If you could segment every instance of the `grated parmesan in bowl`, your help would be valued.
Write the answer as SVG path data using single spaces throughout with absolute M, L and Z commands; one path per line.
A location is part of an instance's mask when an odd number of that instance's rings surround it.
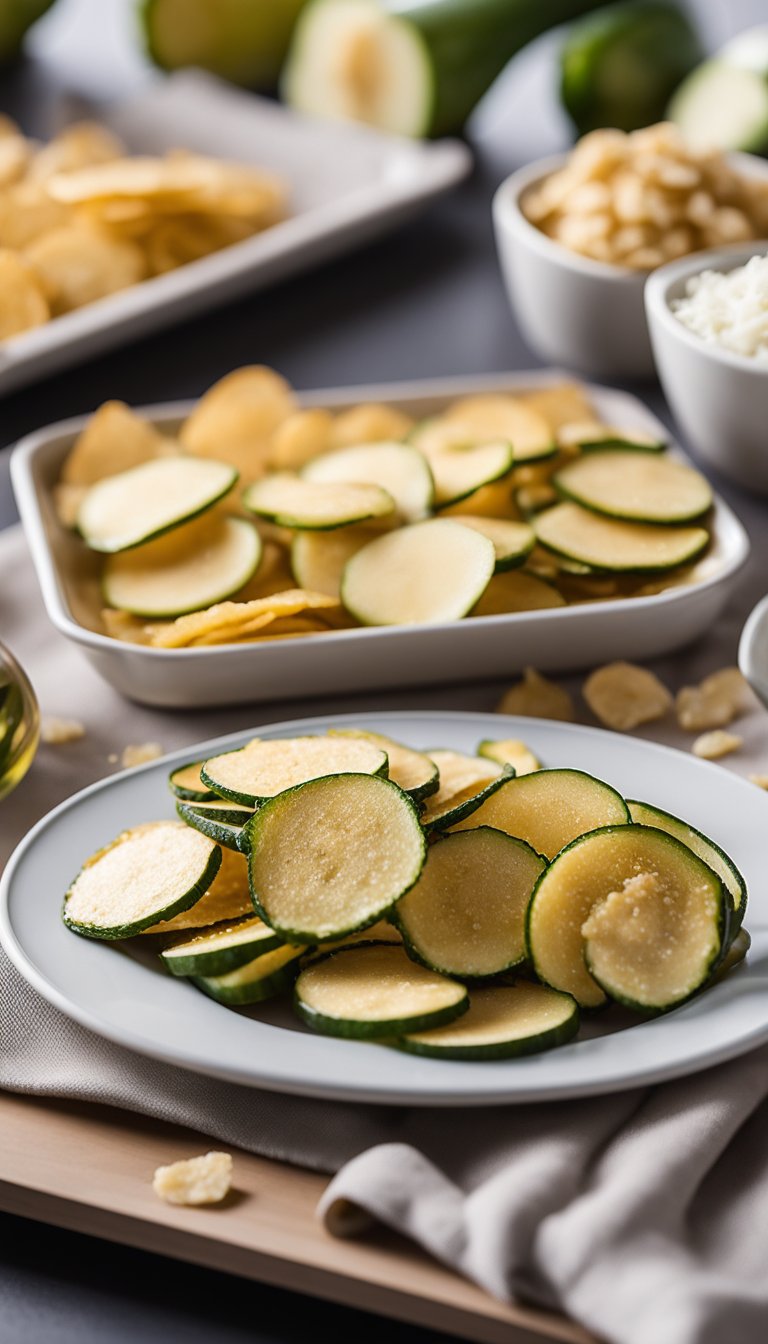
M 754 359 L 760 365 L 768 367 L 768 256 L 755 255 L 744 265 L 727 272 L 705 270 L 689 279 L 685 287 L 685 297 L 671 302 L 670 306 L 675 315 L 688 329 L 708 343 L 718 345 L 736 354 Z

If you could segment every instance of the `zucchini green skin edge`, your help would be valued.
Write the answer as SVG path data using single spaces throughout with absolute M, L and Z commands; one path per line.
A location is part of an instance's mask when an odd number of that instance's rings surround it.
M 582 561 L 576 556 L 537 535 L 537 541 L 546 550 L 556 556 L 586 564 L 590 572 L 597 575 L 623 574 L 652 575 L 670 572 L 690 564 L 699 558 L 709 547 L 711 540 L 709 534 L 705 532 L 699 545 L 683 556 L 667 564 L 650 566 L 601 566 Z M 681 526 L 681 523 L 667 524 L 654 521 L 646 526 Z M 618 522 L 636 522 L 642 526 L 641 520 L 614 519 Z
M 169 948 L 159 954 L 167 971 L 173 976 L 187 978 L 213 977 L 222 975 L 237 969 L 255 959 L 260 955 L 274 950 L 283 944 L 282 938 L 275 934 L 271 937 L 256 937 L 250 942 L 245 942 L 232 947 L 195 954 L 168 956 Z
M 514 768 L 510 765 L 504 767 L 502 773 L 497 777 L 493 779 L 478 793 L 431 821 L 422 821 L 423 828 L 428 835 L 447 829 L 473 814 L 489 796 L 495 792 L 503 784 L 516 777 Z
M 724 884 L 731 908 L 729 936 L 729 946 L 733 941 L 741 926 L 748 901 L 748 891 L 745 879 L 730 856 L 714 841 L 687 821 L 654 805 L 637 800 L 626 800 L 632 821 L 636 822 L 631 809 L 638 808 L 670 820 L 696 835 L 715 851 L 732 874 L 741 894 L 739 905 L 734 905 L 732 894 Z
M 434 771 L 424 783 L 402 790 L 418 804 L 439 790 L 439 769 L 434 765 Z M 355 730 L 336 730 L 330 729 L 328 735 L 355 740 L 356 736 Z M 372 746 L 376 747 L 386 753 L 386 746 L 377 740 L 378 734 L 372 734 L 368 736 L 364 735 L 365 740 L 369 740 Z M 415 754 L 424 756 L 428 760 L 428 753 L 419 751 L 413 747 Z M 391 782 L 397 783 L 396 779 Z
M 434 514 L 439 517 L 442 511 L 467 500 L 485 486 L 494 484 L 508 477 L 513 473 L 515 465 L 513 445 L 508 440 L 510 455 L 508 465 L 501 468 L 493 475 L 485 477 L 481 482 L 468 486 L 459 493 L 440 500 L 436 499 L 433 506 Z M 460 517 L 456 520 L 460 522 Z
M 244 814 L 245 820 L 241 823 L 224 823 L 224 818 L 220 821 L 201 815 L 194 810 L 194 804 L 186 804 L 180 799 L 176 805 L 176 811 L 182 821 L 219 845 L 235 852 L 242 852 L 242 834 L 244 826 L 253 814 L 249 812 Z M 224 815 L 234 816 L 235 812 Z
M 271 974 L 240 988 L 223 991 L 215 987 L 215 977 L 191 976 L 190 981 L 206 995 L 222 1005 L 231 1006 L 245 1006 L 263 1001 L 289 991 L 296 977 L 298 961 L 288 963 Z
M 221 864 L 221 849 L 217 846 L 212 851 L 205 869 L 198 881 L 184 894 L 168 906 L 154 911 L 140 920 L 132 923 L 105 928 L 77 923 L 67 918 L 66 908 L 73 881 L 65 894 L 62 906 L 62 920 L 69 929 L 82 936 L 100 940 L 114 941 L 134 936 L 157 923 L 164 922 L 194 906 L 206 893 Z M 105 846 L 101 853 L 112 846 Z
M 244 805 L 250 808 L 259 808 L 292 789 L 302 785 L 295 785 L 279 794 L 269 795 L 250 795 L 226 787 L 217 783 L 208 775 L 205 762 L 201 768 L 201 777 L 204 783 L 208 784 L 215 793 L 216 797 Z M 388 758 L 385 752 L 381 752 L 384 756 L 384 761 L 377 771 L 371 773 L 370 777 L 377 777 L 388 778 Z M 363 773 L 359 772 L 332 771 L 326 776 L 316 776 L 312 778 L 330 778 L 342 773 Z M 235 749 L 240 752 L 247 748 Z
M 168 783 L 171 792 L 178 798 L 185 801 L 197 802 L 216 801 L 217 795 L 210 790 L 196 790 L 177 785 L 174 781 L 174 776 L 181 771 L 195 767 L 200 768 L 204 762 L 189 762 L 183 766 L 178 766 L 169 774 Z
M 658 1016 L 682 1005 L 707 985 L 721 964 L 728 950 L 730 923 L 732 907 L 729 896 L 722 882 L 703 861 L 683 844 L 672 836 L 653 827 L 642 826 L 632 823 L 635 829 L 663 836 L 665 841 L 692 858 L 694 865 L 701 865 L 713 876 L 720 888 L 720 899 L 718 913 L 718 930 L 720 937 L 720 944 L 698 985 L 683 999 L 678 1000 L 668 1009 L 640 1005 L 630 998 L 617 994 L 614 989 L 609 993 L 593 973 L 585 959 L 589 972 L 605 995 L 608 1003 L 615 1002 L 649 1017 Z M 623 826 L 613 825 L 597 828 L 578 837 L 563 848 L 549 866 L 538 878 L 533 890 L 526 914 L 525 925 L 525 941 L 528 960 L 540 982 L 559 992 L 567 992 L 550 983 L 540 972 L 531 941 L 531 918 L 538 890 L 557 859 L 589 837 L 599 834 L 615 834 L 624 830 Z M 607 1004 L 601 1003 L 586 1011 L 601 1011 Z
M 98 554 L 116 555 L 135 549 L 168 533 L 200 517 L 211 509 L 233 489 L 239 478 L 239 473 L 232 467 L 232 476 L 228 484 L 198 507 L 190 512 L 183 515 L 125 545 L 113 547 L 94 546 L 77 521 L 74 530 L 87 547 Z
M 580 1028 L 580 1014 L 578 1004 L 573 999 L 573 1012 L 566 1021 L 546 1031 L 533 1034 L 527 1037 L 480 1046 L 455 1047 L 442 1047 L 424 1042 L 409 1040 L 407 1036 L 400 1037 L 393 1043 L 396 1048 L 408 1053 L 424 1057 L 472 1061 L 482 1061 L 521 1057 L 542 1052 L 565 1044 L 574 1038 Z
M 232 83 L 270 93 L 275 87 L 297 17 L 307 0 L 284 0 L 266 5 L 242 3 L 238 6 L 227 6 L 232 16 L 241 20 L 239 25 L 226 23 L 226 14 L 217 17 L 220 28 L 215 49 L 210 52 L 185 53 L 193 59 L 180 60 L 170 51 L 168 42 L 163 44 L 156 30 L 162 16 L 165 0 L 140 0 L 138 16 L 147 53 L 157 66 L 166 70 L 173 70 L 191 64 L 210 70 L 221 78 Z M 186 6 L 193 26 L 195 21 L 195 9 L 202 10 L 204 18 L 216 12 L 215 0 L 204 0 L 196 5 L 187 0 Z
M 426 861 L 427 851 L 427 840 L 419 818 L 418 808 L 411 797 L 390 780 L 386 780 L 387 785 L 397 791 L 412 813 L 415 830 L 422 839 L 422 860 L 411 880 L 388 905 L 382 907 L 359 922 L 331 933 L 320 934 L 315 931 L 298 931 L 276 924 L 261 903 L 253 879 L 251 857 L 254 847 L 254 838 L 271 806 L 297 790 L 326 779 L 338 779 L 339 775 L 329 775 L 301 783 L 264 802 L 263 806 L 256 812 L 243 829 L 240 847 L 248 859 L 248 874 L 249 888 L 254 909 L 261 919 L 280 934 L 282 941 L 293 944 L 313 945 L 319 942 L 339 939 L 364 930 L 386 917 L 402 896 L 414 886 L 420 875 Z M 348 772 L 350 777 L 369 779 L 377 776 Z
M 332 1017 L 312 1009 L 300 999 L 300 973 L 294 989 L 294 1008 L 298 1016 L 309 1026 L 320 1033 L 349 1039 L 368 1040 L 397 1037 L 408 1031 L 418 1031 L 449 1024 L 469 1010 L 469 996 L 467 992 L 456 1003 L 432 1012 L 419 1014 L 409 1018 L 396 1018 L 373 1021 L 365 1021 Z M 352 944 L 349 949 L 338 949 L 315 958 L 309 963 L 313 969 L 321 962 L 335 956 L 343 955 L 346 950 L 358 950 L 361 944 Z
M 601 516 L 631 523 L 648 523 L 655 526 L 683 526 L 699 522 L 712 510 L 712 498 L 702 509 L 669 517 L 650 517 L 597 504 L 587 496 L 563 484 L 560 472 L 555 474 L 552 478 L 552 484 L 562 499 L 575 503 L 584 509 Z M 598 455 L 598 449 L 593 449 L 589 455 L 593 457 Z M 610 452 L 615 450 L 605 449 Z

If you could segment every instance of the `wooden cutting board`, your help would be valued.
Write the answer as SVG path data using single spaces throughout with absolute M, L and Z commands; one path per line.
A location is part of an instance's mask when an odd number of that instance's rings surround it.
M 226 1204 L 215 1208 L 181 1208 L 163 1204 L 151 1191 L 151 1177 L 156 1166 L 209 1150 L 212 1141 L 194 1132 L 106 1108 L 0 1094 L 0 1208 L 4 1211 L 347 1305 L 485 1344 L 597 1343 L 592 1336 L 564 1318 L 521 1306 L 503 1305 L 414 1247 L 409 1241 L 383 1229 L 353 1242 L 330 1238 L 314 1214 L 327 1177 L 236 1151 L 234 1189 Z

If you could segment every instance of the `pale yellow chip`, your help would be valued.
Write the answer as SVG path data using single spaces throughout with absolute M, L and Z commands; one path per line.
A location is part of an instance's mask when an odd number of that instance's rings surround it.
M 583 687 L 584 698 L 596 717 L 608 727 L 617 731 L 628 731 L 642 724 L 663 718 L 673 704 L 671 694 L 659 679 L 648 669 L 626 662 L 618 661 L 595 670 L 587 679 Z
M 53 504 L 57 517 L 64 527 L 71 529 L 76 528 L 79 509 L 88 490 L 87 486 L 74 485 L 59 481 L 53 488 Z
M 208 927 L 221 921 L 234 919 L 246 914 L 253 914 L 253 906 L 249 891 L 247 859 L 236 851 L 221 847 L 221 864 L 207 892 L 195 905 L 168 920 L 154 925 L 143 932 L 153 934 Z
M 269 465 L 272 469 L 297 471 L 313 458 L 327 451 L 331 445 L 331 432 L 334 422 L 330 412 L 321 407 L 295 411 L 277 427 L 271 442 L 269 456 Z
M 68 126 L 34 154 L 28 168 L 28 179 L 37 182 L 45 182 L 58 172 L 72 172 L 101 163 L 115 160 L 124 155 L 125 149 L 119 138 L 104 125 L 91 121 L 82 121 Z
M 523 680 L 512 686 L 505 694 L 497 706 L 497 712 L 501 713 L 571 721 L 575 718 L 573 699 L 567 690 L 541 676 L 534 668 L 529 667 L 524 670 Z
M 285 546 L 267 537 L 263 542 L 262 557 L 256 572 L 246 585 L 233 595 L 232 601 L 246 603 L 292 589 L 295 581 L 291 570 L 289 554 Z
M 50 308 L 39 280 L 32 268 L 15 252 L 8 250 L 0 250 L 0 341 L 15 336 L 44 324 L 50 318 Z
M 0 188 L 8 187 L 20 181 L 26 172 L 32 156 L 33 144 L 21 134 L 7 134 L 0 137 Z
M 142 280 L 146 274 L 146 264 L 142 250 L 129 240 L 120 240 L 74 225 L 51 230 L 25 248 L 24 256 L 36 274 L 49 301 L 52 315 L 59 315 L 96 301 Z
M 692 746 L 693 754 L 703 759 L 714 760 L 737 751 L 743 746 L 743 739 L 739 736 L 720 729 L 704 733 L 696 738 Z
M 206 610 L 179 617 L 166 628 L 155 635 L 152 640 L 154 646 L 167 648 L 184 647 L 193 641 L 220 631 L 224 642 L 227 633 L 254 621 L 258 623 L 256 628 L 260 628 L 262 616 L 271 621 L 279 617 L 290 617 L 309 610 L 334 608 L 339 605 L 333 598 L 299 589 L 294 589 L 245 603 L 230 601 L 219 603 Z
M 264 472 L 269 461 L 272 439 L 276 430 L 296 409 L 295 399 L 286 380 L 272 370 L 262 366 L 247 366 L 226 375 L 203 396 L 180 430 L 180 439 L 185 449 L 191 453 L 229 462 L 240 471 L 242 485 L 259 478 Z
M 211 1151 L 201 1156 L 179 1161 L 158 1167 L 155 1171 L 152 1184 L 155 1194 L 169 1204 L 193 1206 L 216 1204 L 225 1199 L 231 1187 L 232 1173 L 232 1159 L 229 1153 Z
M 68 223 L 70 218 L 69 209 L 49 197 L 42 185 L 25 179 L 5 190 L 0 197 L 0 246 L 18 250 L 24 248 L 43 235 Z
M 132 469 L 156 458 L 178 451 L 174 441 L 160 433 L 151 423 L 135 413 L 123 401 L 104 402 L 89 419 L 66 458 L 61 473 L 61 481 L 70 486 L 89 486 L 109 476 Z
M 416 422 L 411 417 L 392 406 L 379 403 L 362 403 L 336 415 L 333 422 L 331 434 L 331 447 L 336 448 L 379 442 L 404 440 Z
M 536 410 L 543 416 L 552 431 L 556 433 L 563 425 L 573 421 L 593 420 L 592 408 L 584 388 L 576 383 L 564 383 L 545 387 L 522 394 L 521 399 L 524 403 Z
M 110 637 L 125 642 L 147 646 L 152 643 L 153 634 L 160 630 L 165 625 L 156 623 L 149 625 L 141 618 L 114 608 L 105 608 L 100 612 L 105 633 Z
M 675 702 L 675 711 L 679 726 L 684 730 L 696 732 L 725 727 L 747 709 L 750 694 L 749 686 L 736 666 L 722 669 L 709 675 L 698 686 L 684 687 L 678 692 Z

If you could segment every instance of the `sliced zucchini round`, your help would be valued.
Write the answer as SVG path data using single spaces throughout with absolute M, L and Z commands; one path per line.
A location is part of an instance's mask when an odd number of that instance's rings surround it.
M 427 861 L 418 881 L 396 906 L 395 919 L 409 953 L 431 969 L 463 980 L 489 978 L 520 964 L 526 958 L 525 917 L 532 890 L 547 862 L 526 843 L 487 826 L 451 834 L 430 846 Z
M 558 450 L 549 424 L 539 411 L 510 395 L 496 393 L 469 396 L 455 401 L 445 414 L 445 419 L 452 424 L 460 425 L 472 435 L 472 441 L 478 443 L 499 439 L 508 441 L 513 447 L 516 464 L 528 463 L 545 460 L 555 455 Z
M 339 938 L 380 920 L 419 877 L 426 858 L 426 841 L 412 800 L 392 782 L 375 775 L 341 774 L 299 784 L 265 803 L 247 825 L 251 893 L 258 914 L 288 941 L 306 943 Z
M 489 539 L 493 544 L 495 553 L 495 572 L 498 573 L 521 566 L 536 543 L 535 533 L 529 524 L 505 519 L 489 518 L 467 514 L 460 517 L 461 524 L 478 532 Z
M 631 819 L 634 823 L 658 828 L 673 836 L 690 849 L 717 874 L 730 896 L 733 909 L 730 932 L 734 935 L 743 918 L 747 903 L 747 886 L 744 878 L 733 861 L 716 843 L 685 821 L 661 809 L 647 803 L 629 800 L 627 804 Z
M 248 881 L 248 867 L 244 855 L 230 847 L 220 847 L 221 857 L 220 867 L 205 893 L 194 905 L 171 918 L 152 925 L 140 932 L 149 935 L 166 935 L 211 928 L 224 922 L 229 923 L 245 916 L 252 917 L 254 912 Z
M 469 1009 L 457 1022 L 438 1028 L 405 1035 L 397 1041 L 398 1047 L 410 1053 L 429 1057 L 465 1060 L 490 1060 L 533 1054 L 564 1044 L 575 1036 L 579 1027 L 579 1009 L 572 996 L 522 980 L 511 986 L 490 986 L 472 991 Z
M 422 453 L 410 444 L 396 442 L 381 442 L 349 447 L 321 455 L 308 463 L 303 470 L 303 477 L 307 480 L 324 484 L 365 483 L 376 485 L 385 490 L 394 501 L 397 512 L 406 522 L 415 522 L 424 518 L 432 508 L 434 496 L 434 484 L 429 465 Z
M 254 575 L 261 559 L 262 543 L 256 528 L 244 519 L 217 517 L 194 523 L 107 559 L 102 582 L 105 599 L 108 605 L 138 616 L 151 618 L 174 617 L 203 609 L 226 599 L 243 587 Z
M 709 543 L 709 534 L 703 527 L 627 522 L 598 516 L 574 503 L 567 502 L 547 509 L 537 515 L 534 524 L 538 540 L 547 549 L 593 568 L 614 572 L 657 572 L 669 570 L 692 562 L 701 555 Z
M 209 759 L 202 767 L 201 777 L 221 798 L 252 807 L 297 785 L 312 779 L 352 772 L 356 774 L 387 775 L 387 754 L 369 741 L 317 735 L 303 737 L 252 741 L 244 747 Z
M 115 553 L 139 546 L 189 521 L 206 511 L 231 490 L 238 478 L 237 470 L 224 462 L 179 455 L 160 458 L 99 481 L 88 490 L 79 507 L 76 526 L 88 546 L 100 552 Z
M 253 814 L 253 809 L 238 809 L 231 803 L 213 796 L 212 801 L 198 803 L 181 800 L 177 801 L 176 810 L 181 820 L 187 825 L 205 835 L 224 848 L 240 853 L 243 834 L 243 828 Z
M 433 749 L 428 753 L 439 770 L 439 788 L 427 799 L 422 815 L 422 823 L 426 829 L 444 829 L 468 815 L 478 807 L 483 798 L 501 782 L 505 776 L 504 767 L 496 763 L 447 749 Z
M 364 625 L 415 624 L 438 623 L 462 618 L 481 596 L 495 568 L 494 546 L 488 539 L 452 520 L 434 519 L 405 527 L 379 537 L 354 555 L 345 568 L 341 586 L 342 601 L 349 612 Z
M 200 776 L 201 762 L 191 762 L 172 771 L 169 776 L 169 786 L 171 790 L 178 798 L 188 801 L 204 802 L 212 800 L 216 797 L 204 784 Z
M 608 449 L 604 451 L 593 451 L 560 469 L 553 478 L 553 483 L 560 494 L 597 513 L 631 521 L 665 523 L 684 523 L 701 517 L 711 508 L 713 497 L 709 484 L 699 472 L 684 464 L 654 453 Z
M 542 769 L 542 763 L 538 758 L 522 740 L 508 738 L 499 740 L 483 739 L 478 746 L 478 756 L 493 761 L 503 766 L 510 765 L 514 771 L 516 776 L 522 776 Z
M 611 426 L 595 421 L 578 421 L 564 423 L 557 431 L 558 444 L 562 448 L 577 448 L 582 452 L 601 451 L 610 448 L 658 453 L 663 453 L 667 446 L 666 442 L 644 431 L 628 429 L 624 427 Z
M 192 906 L 202 898 L 220 867 L 222 857 L 220 848 L 207 838 L 176 821 L 160 821 L 143 824 L 126 831 L 88 860 L 66 893 L 62 913 L 65 924 L 74 931 L 88 937 L 110 940 L 131 937 L 158 922 L 167 920 Z
M 472 617 L 491 616 L 526 611 L 550 609 L 566 606 L 566 601 L 554 585 L 532 573 L 524 571 L 514 571 L 494 575 L 472 612 Z
M 553 987 L 571 993 L 583 1007 L 598 1007 L 607 995 L 632 1007 L 657 1011 L 672 1007 L 695 992 L 714 971 L 727 940 L 729 905 L 721 880 L 682 843 L 659 829 L 632 824 L 602 828 L 580 837 L 561 852 L 538 881 L 528 910 L 526 934 L 529 956 L 539 977 Z
M 283 944 L 282 940 L 261 920 L 256 916 L 231 923 L 226 923 L 184 939 L 165 948 L 160 955 L 165 967 L 172 975 L 181 977 L 198 976 L 218 976 L 230 972 Z
M 289 991 L 295 979 L 299 960 L 304 948 L 281 945 L 230 971 L 220 975 L 192 977 L 193 983 L 206 994 L 218 1002 L 230 1006 L 242 1006 L 257 1003 Z
M 365 740 L 386 753 L 388 761 L 388 777 L 416 801 L 423 799 L 435 793 L 439 787 L 439 772 L 437 764 L 425 753 L 416 751 L 382 734 L 358 729 L 330 730 L 329 736 Z
M 567 768 L 541 770 L 527 775 L 504 779 L 501 785 L 472 815 L 471 820 L 461 822 L 456 829 L 463 830 L 470 826 L 490 826 L 526 841 L 539 853 L 550 859 L 577 837 L 599 827 L 629 823 L 630 818 L 625 801 L 610 785 L 582 771 Z
M 297 584 L 307 591 L 318 593 L 340 600 L 342 574 L 347 563 L 359 550 L 380 535 L 372 528 L 362 525 L 346 527 L 328 531 L 300 531 L 295 534 L 291 546 L 291 568 Z
M 508 475 L 514 464 L 514 453 L 510 444 L 503 442 L 497 442 L 469 448 L 449 451 L 431 456 L 430 465 L 435 485 L 435 508 L 440 509 L 452 506 L 473 495 L 483 487 Z
M 284 527 L 311 530 L 329 530 L 393 514 L 395 505 L 391 495 L 377 485 L 341 483 L 328 484 L 316 482 L 291 473 L 270 473 L 243 491 L 242 500 L 245 507 L 262 518 Z
M 370 944 L 349 947 L 313 961 L 301 971 L 295 986 L 295 1008 L 304 1022 L 324 1034 L 362 1039 L 398 1036 L 406 1032 L 436 1027 L 454 1020 L 469 1009 L 469 997 L 465 986 L 413 963 L 400 946 L 389 944 Z

